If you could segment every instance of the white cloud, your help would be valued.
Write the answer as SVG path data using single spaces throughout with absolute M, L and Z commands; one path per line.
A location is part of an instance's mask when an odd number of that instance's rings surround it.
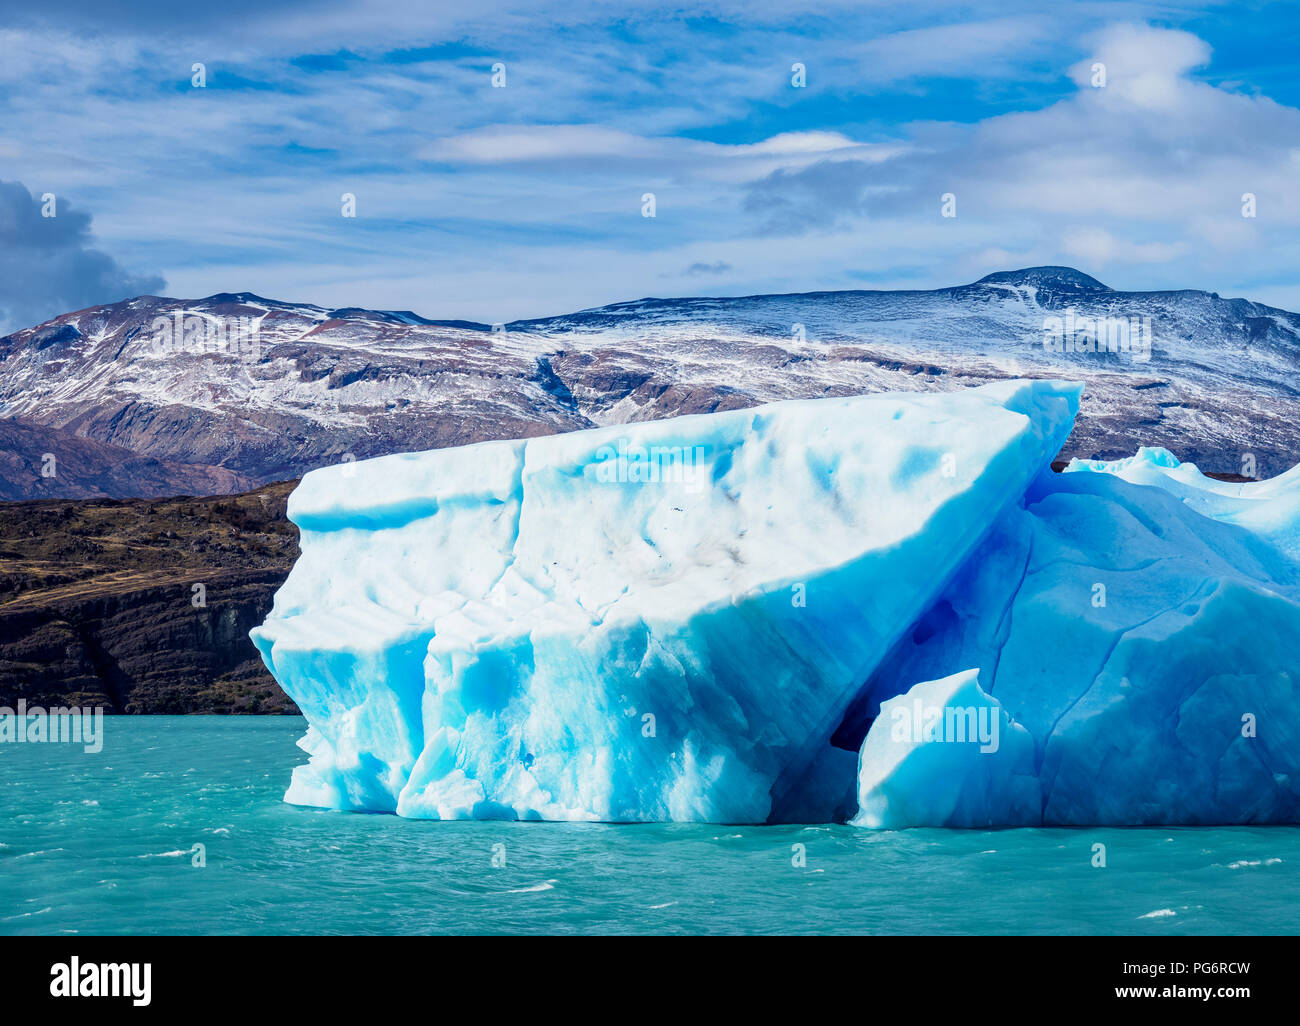
M 1117 260 L 1129 263 L 1161 263 L 1178 258 L 1187 252 L 1188 246 L 1185 242 L 1168 243 L 1158 242 L 1144 243 L 1118 238 L 1109 231 L 1100 227 L 1071 227 L 1064 232 L 1061 241 L 1062 251 L 1091 267 L 1103 267 Z
M 973 74 L 980 78 L 1014 73 L 1028 48 L 1040 47 L 1053 38 L 1057 30 L 1049 18 L 1042 16 L 1018 16 L 979 21 L 967 21 L 892 32 L 866 42 L 857 51 L 859 77 L 868 83 L 893 82 L 924 77 L 962 77 Z
M 597 125 L 585 124 L 551 125 L 493 126 L 433 141 L 420 149 L 417 155 L 424 160 L 479 164 L 547 162 L 597 158 L 633 161 L 661 160 L 724 159 L 735 157 L 818 157 L 839 151 L 854 150 L 864 156 L 875 153 L 898 153 L 898 147 L 885 148 L 860 145 L 841 133 L 822 131 L 781 133 L 754 144 L 725 145 L 677 137 L 648 137 Z
M 1119 105 L 1131 104 L 1141 108 L 1155 110 L 1175 108 L 1185 99 L 1189 90 L 1197 88 L 1185 78 L 1187 73 L 1208 63 L 1211 55 L 1210 47 L 1202 40 L 1187 32 L 1130 24 L 1117 24 L 1109 27 L 1094 37 L 1095 58 L 1080 62 L 1071 69 L 1071 77 L 1082 88 L 1091 88 L 1094 75 L 1093 65 L 1099 61 L 1104 65 L 1106 80 L 1104 98 Z
M 1210 58 L 1208 45 L 1186 32 L 1123 24 L 1108 27 L 1089 42 L 1090 56 L 1072 66 L 1077 92 L 1045 108 L 993 117 L 973 125 L 914 124 L 897 156 L 872 164 L 839 158 L 783 168 L 751 184 L 747 206 L 772 233 L 843 231 L 899 232 L 939 219 L 941 194 L 956 194 L 959 224 L 980 228 L 984 240 L 974 252 L 1035 253 L 1043 263 L 1079 263 L 1087 270 L 1154 268 L 1169 278 L 1201 278 L 1215 270 L 1232 280 L 1269 274 L 1300 223 L 1300 190 L 1295 189 L 1300 112 L 1263 97 L 1233 92 L 1195 79 L 1192 73 Z M 1106 64 L 1106 86 L 1093 88 L 1091 68 L 1097 60 Z M 1258 217 L 1242 218 L 1242 195 L 1256 195 Z M 961 249 L 949 243 L 935 257 L 963 264 Z

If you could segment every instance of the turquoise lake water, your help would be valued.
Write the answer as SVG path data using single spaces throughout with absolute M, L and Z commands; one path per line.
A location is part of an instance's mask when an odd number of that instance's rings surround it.
M 0 744 L 0 934 L 289 933 L 1137 933 L 1300 933 L 1300 827 L 869 832 L 841 826 L 757 827 L 429 822 L 292 807 L 280 801 L 292 767 L 306 758 L 293 744 L 305 728 L 299 718 L 121 717 L 105 719 L 104 751 L 94 755 L 68 744 Z M 1096 843 L 1106 845 L 1106 868 L 1091 865 Z M 204 845 L 206 866 L 194 866 L 195 845 Z M 796 845 L 803 845 L 807 865 L 795 866 Z

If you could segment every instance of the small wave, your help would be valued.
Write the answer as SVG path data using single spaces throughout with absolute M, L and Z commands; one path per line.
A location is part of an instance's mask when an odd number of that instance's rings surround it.
M 1165 908 L 1153 911 L 1138 917 L 1140 919 L 1158 918 L 1176 916 L 1177 913 L 1172 909 Z
M 34 912 L 22 913 L 17 915 L 6 917 L 1 921 L 7 922 L 31 917 L 50 912 L 53 907 L 45 907 Z
M 554 884 L 558 881 L 554 880 L 549 880 L 542 883 L 529 887 L 518 889 L 505 891 L 506 894 L 515 894 L 532 893 L 550 890 L 554 889 Z
M 648 906 L 649 910 L 659 910 L 677 905 L 679 903 L 675 901 L 669 902 L 663 904 Z
M 190 854 L 191 850 L 178 850 L 180 849 L 161 853 L 149 853 L 135 856 L 135 858 L 142 859 L 161 857 L 181 857 Z

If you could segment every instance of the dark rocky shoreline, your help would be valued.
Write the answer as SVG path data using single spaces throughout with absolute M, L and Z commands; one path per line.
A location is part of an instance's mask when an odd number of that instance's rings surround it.
M 13 707 L 21 697 L 36 706 L 99 705 L 107 712 L 153 714 L 223 713 L 292 714 L 298 711 L 263 666 L 246 633 L 268 613 L 274 595 L 298 555 L 297 530 L 285 517 L 286 498 L 296 483 L 290 480 L 240 494 L 199 498 L 55 500 L 0 503 L 0 705 Z

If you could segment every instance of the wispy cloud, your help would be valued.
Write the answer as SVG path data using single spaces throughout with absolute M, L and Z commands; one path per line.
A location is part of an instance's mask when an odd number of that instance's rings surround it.
M 726 274 L 733 269 L 731 265 L 724 261 L 719 260 L 711 263 L 699 262 L 692 263 L 680 274 L 686 277 L 714 276 Z

